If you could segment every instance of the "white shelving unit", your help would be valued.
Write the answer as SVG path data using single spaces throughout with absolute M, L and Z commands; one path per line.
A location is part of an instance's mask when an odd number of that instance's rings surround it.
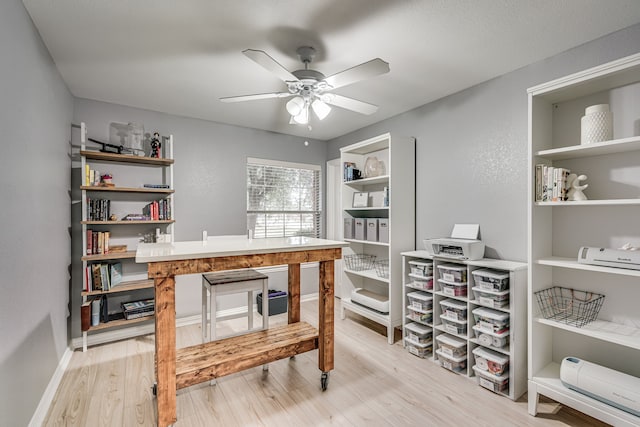
M 385 170 L 382 175 L 343 182 L 341 190 L 343 218 L 388 218 L 388 243 L 350 238 L 344 238 L 350 245 L 343 250 L 343 256 L 358 254 L 375 255 L 377 260 L 388 260 L 388 277 L 380 277 L 373 268 L 362 271 L 349 270 L 344 261 L 341 302 L 341 318 L 345 319 L 347 310 L 386 326 L 389 345 L 394 343 L 394 328 L 400 326 L 402 322 L 401 291 L 402 285 L 402 270 L 400 252 L 413 249 L 415 245 L 415 140 L 411 138 L 401 138 L 388 133 L 341 148 L 341 161 L 355 163 L 356 167 L 363 171 L 367 158 L 374 157 L 383 162 Z M 351 301 L 351 292 L 357 288 L 362 288 L 388 298 L 389 304 L 389 313 L 381 313 Z M 369 192 L 369 207 L 353 208 L 353 195 L 357 192 Z M 385 187 L 388 188 L 388 206 L 384 206 L 383 193 Z
M 432 329 L 433 353 L 424 357 L 441 365 L 441 357 L 436 350 L 438 346 L 436 342 L 438 336 L 443 334 L 454 337 L 465 342 L 466 353 L 465 368 L 457 373 L 476 379 L 474 369 L 475 357 L 472 351 L 478 347 L 484 347 L 509 357 L 509 385 L 507 389 L 497 393 L 513 400 L 519 399 L 527 389 L 527 321 L 526 316 L 527 308 L 527 263 L 492 259 L 485 259 L 470 261 L 453 260 L 448 258 L 431 256 L 425 251 L 402 252 L 403 266 L 403 335 L 406 347 L 407 330 L 405 325 L 415 322 Z M 480 307 L 487 307 L 509 315 L 509 343 L 501 348 L 483 345 L 476 337 L 473 328 L 475 323 L 472 311 Z M 509 274 L 509 304 L 502 307 L 495 307 L 476 299 L 472 289 L 474 285 L 473 271 L 487 268 Z M 438 280 L 439 276 L 438 265 L 453 264 L 466 268 L 468 295 L 464 296 L 453 296 L 445 294 L 440 287 Z M 466 333 L 462 334 L 453 333 L 442 324 L 441 318 L 442 312 L 440 303 L 444 300 L 454 300 L 465 306 L 467 310 Z M 418 292 L 432 298 L 431 321 L 421 321 L 411 317 L 410 301 L 406 294 Z M 414 286 L 415 280 L 426 280 L 420 275 L 412 274 L 410 267 L 433 261 L 433 289 L 427 289 Z
M 154 233 L 156 228 L 170 235 L 173 242 L 175 215 L 173 195 L 174 191 L 173 178 L 173 136 L 165 137 L 162 143 L 164 158 L 145 157 L 123 154 L 99 152 L 96 148 L 86 149 L 87 129 L 83 122 L 80 127 L 80 149 L 79 153 L 81 177 L 81 212 L 82 254 L 80 259 L 82 276 L 82 303 L 103 296 L 110 300 L 109 311 L 118 311 L 120 302 L 139 299 L 141 295 L 153 295 L 154 282 L 147 277 L 146 266 L 135 263 L 136 248 L 142 234 Z M 91 264 L 122 262 L 122 282 L 108 290 L 87 290 L 87 277 L 84 272 Z M 141 213 L 144 204 L 167 197 L 171 219 L 134 221 L 122 220 L 123 216 L 129 213 Z M 153 315 L 129 320 L 119 318 L 93 325 L 82 331 L 82 348 L 86 352 L 89 333 L 97 333 L 120 328 L 130 327 L 154 320 Z M 87 229 L 110 233 L 109 246 L 126 245 L 126 251 L 100 254 L 87 254 Z M 90 198 L 110 200 L 110 210 L 119 219 L 103 221 L 88 219 L 88 207 Z M 85 168 L 88 164 L 92 169 L 113 174 L 116 185 L 112 187 L 102 187 L 86 184 L 85 179 Z M 166 184 L 170 188 L 144 188 L 143 183 Z
M 640 299 L 639 271 L 579 264 L 576 256 L 581 246 L 617 248 L 628 242 L 640 247 L 640 230 L 637 225 L 640 201 L 640 137 L 637 125 L 640 114 L 640 53 L 538 86 L 529 89 L 529 230 L 529 358 L 528 372 L 529 414 L 536 416 L 539 394 L 544 395 L 605 422 L 618 426 L 640 426 L 640 418 L 565 387 L 560 380 L 560 363 L 564 357 L 573 356 L 635 376 L 640 376 L 640 317 L 637 303 Z M 553 285 L 604 294 L 605 299 L 597 320 L 579 328 L 543 318 L 534 294 Z M 570 169 L 574 173 L 587 175 L 589 187 L 584 191 L 589 200 L 577 202 L 534 202 L 535 167 L 538 163 Z M 609 103 L 614 119 L 614 140 L 580 145 L 580 123 L 586 106 Z

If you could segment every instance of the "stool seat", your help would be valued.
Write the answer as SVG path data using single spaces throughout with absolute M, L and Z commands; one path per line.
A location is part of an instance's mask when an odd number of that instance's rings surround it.
M 257 291 L 261 291 L 264 295 L 268 295 L 268 276 L 252 269 L 244 269 L 218 272 L 206 273 L 202 275 L 202 332 L 203 342 L 207 342 L 216 339 L 216 320 L 217 316 L 216 301 L 216 297 L 219 296 L 247 292 L 247 305 L 248 331 L 254 330 L 253 325 L 253 292 Z M 263 298 L 263 305 L 262 310 L 263 316 L 262 329 L 268 329 L 268 298 Z

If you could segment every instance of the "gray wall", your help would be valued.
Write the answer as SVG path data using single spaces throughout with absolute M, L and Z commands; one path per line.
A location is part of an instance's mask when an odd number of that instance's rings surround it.
M 174 134 L 174 145 L 175 229 L 175 241 L 201 240 L 203 230 L 207 230 L 209 236 L 218 235 L 246 234 L 246 157 L 255 157 L 321 165 L 324 177 L 326 154 L 326 142 L 177 116 L 86 99 L 75 99 L 74 121 L 87 123 L 88 136 L 103 141 L 108 141 L 110 122 L 136 122 L 144 124 L 145 132 L 157 131 L 162 135 Z M 201 309 L 200 294 L 201 279 L 199 275 L 177 277 L 176 309 L 178 317 L 199 314 Z M 78 256 L 74 253 L 74 270 L 72 322 L 72 337 L 80 337 L 79 311 L 81 283 Z M 317 275 L 310 273 L 303 275 L 301 286 L 302 294 L 317 292 Z M 269 273 L 271 288 L 286 289 L 286 273 Z M 228 298 L 219 305 L 221 309 L 230 308 L 246 300 L 242 298 Z M 309 142 L 308 146 L 303 145 L 305 140 Z M 81 229 L 74 226 L 74 232 Z
M 68 228 L 70 224 L 69 199 L 70 161 L 68 154 L 73 101 L 20 0 L 3 0 L 0 4 L 0 124 L 3 142 L 0 163 L 2 206 L 0 213 L 0 343 L 0 426 L 24 426 L 28 424 L 67 346 L 67 308 L 69 293 L 70 238 Z
M 640 23 L 540 62 L 533 64 L 500 77 L 333 140 L 329 142 L 328 153 L 330 159 L 339 157 L 339 147 L 386 132 L 417 137 L 416 238 L 420 249 L 424 238 L 448 236 L 454 223 L 479 223 L 489 257 L 527 261 L 527 143 L 527 88 L 556 78 L 638 52 L 640 48 Z

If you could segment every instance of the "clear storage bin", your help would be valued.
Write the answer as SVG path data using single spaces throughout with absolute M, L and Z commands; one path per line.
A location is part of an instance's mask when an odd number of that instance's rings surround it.
M 488 372 L 481 370 L 476 366 L 472 366 L 474 371 L 479 385 L 494 392 L 507 392 L 509 385 L 509 378 L 507 374 L 500 376 L 494 375 Z
M 411 274 L 425 277 L 433 275 L 433 266 L 432 262 L 409 261 L 409 263 Z
M 428 290 L 432 290 L 433 288 L 433 277 L 426 277 L 422 279 L 413 278 L 412 282 L 408 285 L 411 287 L 419 289 Z
M 446 332 L 457 335 L 461 335 L 466 336 L 467 330 L 467 321 L 458 321 L 449 319 L 442 315 L 440 316 L 442 323 L 443 327 Z
M 509 290 L 497 291 L 482 289 L 477 287 L 473 287 L 472 290 L 476 299 L 478 303 L 483 305 L 495 308 L 500 308 L 505 306 L 509 304 Z
M 441 310 L 443 315 L 447 318 L 453 320 L 467 320 L 467 304 L 456 300 L 447 299 L 440 301 Z
M 487 371 L 495 375 L 501 375 L 508 371 L 509 361 L 509 357 L 500 353 L 481 347 L 477 347 L 471 351 L 475 357 L 475 366 L 483 371 Z
M 441 289 L 441 291 L 444 295 L 456 297 L 467 297 L 467 283 L 455 283 L 447 282 L 442 279 L 438 279 L 439 284 Z
M 409 300 L 410 307 L 424 311 L 433 309 L 432 305 L 433 299 L 431 295 L 426 294 L 422 292 L 416 291 L 418 292 L 412 292 L 407 294 L 407 297 Z
M 509 288 L 509 273 L 504 271 L 488 269 L 480 269 L 472 271 L 472 273 L 476 287 L 484 290 L 497 291 L 503 291 Z
M 410 342 L 420 344 L 428 344 L 432 342 L 432 329 L 423 325 L 416 323 L 409 323 L 405 325 L 405 336 Z
M 480 330 L 488 332 L 500 333 L 509 330 L 509 315 L 510 314 L 488 308 L 480 307 L 472 310 L 476 323 Z
M 413 343 L 406 339 L 405 340 L 405 346 L 409 353 L 421 358 L 424 358 L 428 356 L 432 353 L 432 343 L 426 344 L 419 344 Z
M 437 266 L 439 273 L 441 279 L 448 282 L 457 283 L 467 283 L 467 267 L 463 265 L 453 264 L 442 264 Z
M 453 358 L 459 358 L 463 356 L 466 356 L 467 352 L 466 341 L 446 334 L 441 334 L 435 337 L 438 344 L 438 351 L 446 356 Z
M 448 356 L 438 349 L 436 353 L 438 356 L 438 360 L 441 366 L 449 370 L 456 372 L 460 372 L 466 369 L 467 363 L 467 359 L 466 355 L 458 357 L 452 357 Z
M 431 324 L 433 321 L 433 311 L 429 310 L 423 311 L 415 309 L 408 305 L 407 310 L 407 315 L 406 313 L 407 318 L 413 321 L 427 324 Z
M 479 344 L 488 347 L 503 348 L 509 344 L 509 331 L 507 330 L 499 333 L 489 332 L 482 329 L 479 326 L 475 325 L 472 328 L 474 331 L 475 336 Z

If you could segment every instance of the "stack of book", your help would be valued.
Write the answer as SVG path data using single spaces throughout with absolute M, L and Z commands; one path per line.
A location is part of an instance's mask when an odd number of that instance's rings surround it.
M 145 299 L 147 300 L 142 300 L 122 303 L 122 307 L 125 319 L 128 320 L 134 319 L 142 317 L 153 316 L 155 308 L 155 303 L 154 299 Z
M 541 164 L 537 164 L 535 170 L 535 202 L 555 202 L 568 200 L 568 190 L 567 179 L 571 171 L 565 168 L 554 167 Z
M 123 279 L 122 272 L 122 265 L 119 261 L 114 263 L 97 263 L 89 264 L 85 269 L 85 286 L 83 290 L 87 292 L 100 291 L 108 291 L 121 283 Z

